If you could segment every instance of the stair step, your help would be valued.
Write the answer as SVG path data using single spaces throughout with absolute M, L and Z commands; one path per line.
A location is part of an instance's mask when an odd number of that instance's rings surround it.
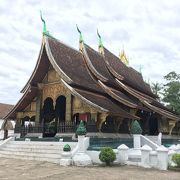
M 41 142 L 23 141 L 11 141 L 1 147 L 0 148 L 0 157 L 12 158 L 17 159 L 23 159 L 30 160 L 45 161 L 54 163 L 58 163 L 60 162 L 61 154 L 62 154 L 64 145 L 68 143 L 66 142 Z M 77 143 L 78 142 L 68 142 L 69 146 L 70 144 L 71 149 L 73 149 L 76 147 Z
M 28 160 L 44 161 L 48 162 L 55 163 L 59 164 L 60 160 L 60 158 L 53 158 L 41 157 L 27 156 L 18 155 L 8 154 L 9 155 L 4 154 L 0 154 L 0 157 L 9 158 L 15 159 Z
M 55 149 L 56 150 L 52 149 L 45 149 L 31 148 L 24 148 L 26 147 L 16 148 L 4 147 L 2 148 L 1 148 L 0 152 L 3 151 L 17 152 L 21 152 L 34 153 L 48 153 L 52 154 L 50 153 L 55 154 L 55 153 L 57 154 L 61 153 L 63 150 L 63 148 L 57 150 Z
M 61 158 L 61 153 L 63 152 L 58 153 L 60 154 L 55 153 L 53 154 L 54 153 L 49 154 L 51 153 L 45 153 L 31 152 L 32 153 L 26 152 L 21 151 L 23 152 L 21 152 L 17 151 L 19 152 L 7 151 L 1 151 L 0 154 L 12 155 L 16 155 L 29 156 L 27 157 L 31 156 L 36 157 L 41 157 L 56 158 Z

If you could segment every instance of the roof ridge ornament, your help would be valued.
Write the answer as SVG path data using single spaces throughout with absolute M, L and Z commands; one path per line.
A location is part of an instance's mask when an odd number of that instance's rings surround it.
M 99 44 L 98 49 L 99 47 L 99 53 L 103 55 L 104 55 L 104 47 L 102 41 L 101 34 L 100 36 L 99 32 L 97 28 L 97 34 L 99 38 Z
M 46 23 L 42 16 L 42 11 L 40 9 L 40 14 L 41 20 L 43 23 L 43 34 L 50 35 L 49 32 L 48 30 L 47 32 L 47 28 Z
M 127 56 L 126 55 L 125 51 L 124 50 L 124 46 L 123 48 L 119 54 L 119 57 L 120 59 L 126 66 L 129 65 L 129 60 Z
M 79 33 L 79 49 L 82 50 L 83 48 L 84 41 L 83 38 L 82 33 L 78 27 L 77 23 L 76 26 L 77 30 Z

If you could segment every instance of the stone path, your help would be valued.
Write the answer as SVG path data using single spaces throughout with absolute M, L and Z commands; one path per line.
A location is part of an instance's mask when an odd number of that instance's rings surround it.
M 34 161 L 20 160 L 0 158 L 0 180 L 180 180 L 180 172 L 166 171 L 160 171 L 149 169 L 139 168 L 132 166 L 107 167 L 90 167 L 86 168 L 82 167 L 62 167 L 56 164 L 50 164 L 52 163 Z

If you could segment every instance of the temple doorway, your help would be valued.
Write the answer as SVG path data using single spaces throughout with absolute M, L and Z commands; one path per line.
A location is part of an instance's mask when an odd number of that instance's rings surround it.
M 57 129 L 56 131 L 55 120 L 55 116 L 53 104 L 53 99 L 49 97 L 45 99 L 43 108 L 42 112 L 43 111 L 42 115 L 43 117 L 43 137 L 51 137 L 55 136 Z
M 102 124 L 101 131 L 104 133 L 114 133 L 115 131 L 114 122 L 113 117 L 109 116 L 107 116 L 106 121 Z
M 59 96 L 56 101 L 55 111 L 56 121 L 59 125 L 60 122 L 65 122 L 66 108 L 66 97 L 64 96 Z
M 149 121 L 149 135 L 158 135 L 159 131 L 158 133 L 158 119 L 155 113 L 154 113 L 152 114 L 151 115 Z

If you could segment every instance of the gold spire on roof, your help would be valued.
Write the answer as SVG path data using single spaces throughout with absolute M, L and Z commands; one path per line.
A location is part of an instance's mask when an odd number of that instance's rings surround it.
M 129 60 L 127 56 L 126 57 L 126 52 L 125 54 L 124 48 L 123 48 L 119 55 L 120 60 L 126 65 L 129 65 Z

